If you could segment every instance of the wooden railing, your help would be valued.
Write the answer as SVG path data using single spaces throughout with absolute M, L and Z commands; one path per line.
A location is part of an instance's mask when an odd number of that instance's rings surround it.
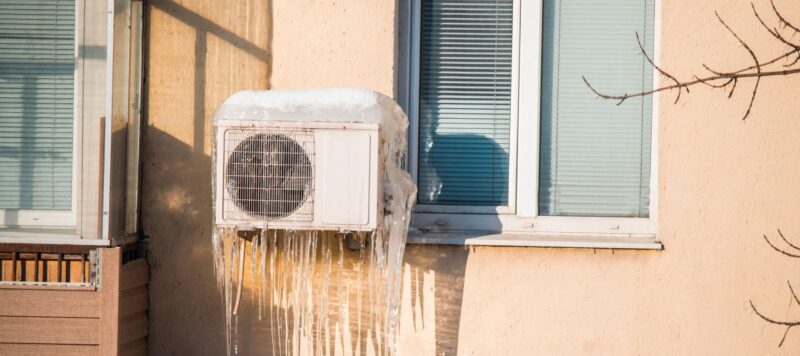
M 96 248 L 91 246 L 59 245 L 24 244 L 0 244 L 0 282 L 7 285 L 9 281 L 15 284 L 60 283 L 77 283 L 89 285 L 94 283 L 96 268 Z
M 122 248 L 102 248 L 84 258 L 85 253 L 72 251 L 27 252 L 15 251 L 17 267 L 16 274 L 6 271 L 11 266 L 4 257 L 15 257 L 3 255 L 3 276 L 14 276 L 15 281 L 0 283 L 0 355 L 146 355 L 147 313 L 148 304 L 147 291 L 149 276 L 148 265 L 142 257 L 122 264 Z M 26 265 L 24 276 L 21 270 L 22 262 L 39 264 L 38 272 L 35 266 Z M 96 262 L 96 274 L 87 273 L 92 262 Z M 51 267 L 51 263 L 59 264 L 59 254 L 66 255 L 60 260 L 63 267 Z M 65 260 L 72 264 L 68 274 Z M 58 278 L 58 270 L 63 269 L 62 278 Z

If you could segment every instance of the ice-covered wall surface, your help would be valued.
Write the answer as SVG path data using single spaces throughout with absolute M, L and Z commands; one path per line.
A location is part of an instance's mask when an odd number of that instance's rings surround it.
M 401 108 L 390 98 L 370 90 L 354 88 L 335 88 L 275 91 L 241 91 L 228 98 L 215 113 L 214 120 L 236 120 L 282 122 L 336 122 L 377 123 L 379 128 L 384 207 L 382 224 L 373 233 L 359 233 L 350 241 L 360 245 L 361 252 L 355 264 L 344 266 L 346 235 L 320 231 L 286 230 L 262 230 L 248 242 L 238 237 L 238 230 L 215 225 L 213 239 L 215 268 L 218 286 L 224 300 L 226 320 L 226 335 L 229 353 L 238 353 L 239 307 L 245 266 L 249 265 L 254 300 L 259 319 L 268 318 L 271 326 L 269 336 L 273 354 L 322 354 L 335 351 L 332 345 L 351 339 L 358 346 L 369 344 L 369 348 L 378 354 L 395 354 L 402 263 L 411 211 L 416 197 L 416 186 L 408 173 L 401 168 L 406 150 L 406 131 L 408 120 Z M 360 274 L 368 293 L 349 293 L 341 277 L 349 267 Z M 351 322 L 351 304 L 358 319 Z M 249 261 L 245 262 L 246 250 L 251 251 Z M 330 309 L 333 300 L 340 307 Z M 226 194 L 215 190 L 214 194 Z

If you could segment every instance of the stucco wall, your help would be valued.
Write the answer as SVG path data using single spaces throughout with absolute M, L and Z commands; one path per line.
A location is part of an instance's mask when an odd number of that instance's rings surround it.
M 210 149 L 211 116 L 218 105 L 229 95 L 237 90 L 266 87 L 268 82 L 268 53 L 270 15 L 265 1 L 249 0 L 239 2 L 193 1 L 181 3 L 157 0 L 147 2 L 149 13 L 146 43 L 148 54 L 146 60 L 146 125 L 143 129 L 142 168 L 142 217 L 143 231 L 149 238 L 149 260 L 151 264 L 151 321 L 148 339 L 151 355 L 225 355 L 224 320 L 212 268 L 210 237 L 211 218 Z
M 698 87 L 674 106 L 671 92 L 663 96 L 659 108 L 659 236 L 667 248 L 657 252 L 528 248 L 409 246 L 405 258 L 400 350 L 404 354 L 614 354 L 796 354 L 800 349 L 800 334 L 790 333 L 782 349 L 776 346 L 785 330 L 762 322 L 749 309 L 750 298 L 773 317 L 800 317 L 797 304 L 792 304 L 785 281 L 796 281 L 800 261 L 778 255 L 763 242 L 762 233 L 774 236 L 777 228 L 800 241 L 800 143 L 800 77 L 773 77 L 763 81 L 750 118 L 741 122 L 753 82 L 741 81 L 731 101 L 721 91 Z M 150 4 L 147 110 L 143 157 L 143 226 L 150 239 L 151 283 L 151 355 L 223 354 L 224 350 L 223 321 L 211 265 L 209 222 L 211 218 L 209 141 L 210 117 L 216 105 L 237 89 L 358 85 L 391 94 L 394 88 L 395 8 L 394 1 L 249 1 L 226 4 L 210 1 L 177 2 L 154 0 Z M 695 1 L 662 0 L 661 59 L 663 66 L 683 78 L 699 72 L 701 63 L 724 70 L 750 64 L 747 52 L 714 20 L 715 9 L 760 53 L 776 54 L 786 49 L 774 44 L 752 16 L 749 2 L 724 0 Z M 800 3 L 782 0 L 775 4 L 800 24 Z M 767 13 L 769 2 L 758 1 L 756 7 Z M 268 350 L 244 347 L 254 354 Z

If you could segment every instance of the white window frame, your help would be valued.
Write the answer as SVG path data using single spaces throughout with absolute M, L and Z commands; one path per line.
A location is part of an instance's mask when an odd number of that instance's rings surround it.
M 81 34 L 83 27 L 83 1 L 75 1 L 75 19 L 73 51 L 75 60 L 73 71 L 73 141 L 72 164 L 71 205 L 69 210 L 27 209 L 0 209 L 0 229 L 5 228 L 65 228 L 74 227 L 77 222 L 76 216 L 78 197 L 78 190 L 80 186 L 80 164 L 81 160 L 80 141 L 81 137 L 79 127 L 79 95 L 82 84 L 78 69 L 81 65 L 81 60 L 78 55 L 81 43 Z
M 520 232 L 540 242 L 542 235 L 557 238 L 598 237 L 642 238 L 656 242 L 658 225 L 658 119 L 659 97 L 657 93 L 652 96 L 651 166 L 649 218 L 538 216 L 540 97 L 542 22 L 542 0 L 515 0 L 513 6 L 512 95 L 512 138 L 509 155 L 509 204 L 500 207 L 416 205 L 411 224 L 420 231 L 430 233 L 453 232 L 485 232 L 514 234 L 517 242 Z M 421 0 L 408 0 L 400 5 L 400 26 L 407 29 L 400 34 L 400 46 L 408 46 L 401 50 L 399 73 L 398 98 L 409 113 L 409 152 L 407 162 L 412 177 L 417 181 L 419 132 L 419 77 Z M 654 0 L 654 60 L 659 63 L 661 0 Z M 653 85 L 658 86 L 659 75 L 653 67 Z M 531 64 L 524 67 L 521 63 Z
M 137 239 L 138 179 L 138 164 L 141 75 L 141 25 L 143 4 L 139 1 L 117 0 L 76 0 L 74 141 L 72 207 L 71 211 L 25 210 L 25 220 L 17 219 L 21 210 L 0 210 L 0 243 L 33 243 L 107 246 L 124 244 Z M 126 166 L 126 170 L 112 169 L 112 161 L 115 167 Z M 6 223 L 5 214 L 15 219 Z

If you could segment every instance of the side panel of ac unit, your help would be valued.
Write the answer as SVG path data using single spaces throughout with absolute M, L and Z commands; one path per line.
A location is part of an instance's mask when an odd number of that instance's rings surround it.
M 373 230 L 376 226 L 378 201 L 377 200 L 379 187 L 377 174 L 379 165 L 377 132 L 369 130 L 319 130 L 316 135 L 317 143 L 317 189 L 316 222 L 324 226 L 341 228 L 347 230 Z

